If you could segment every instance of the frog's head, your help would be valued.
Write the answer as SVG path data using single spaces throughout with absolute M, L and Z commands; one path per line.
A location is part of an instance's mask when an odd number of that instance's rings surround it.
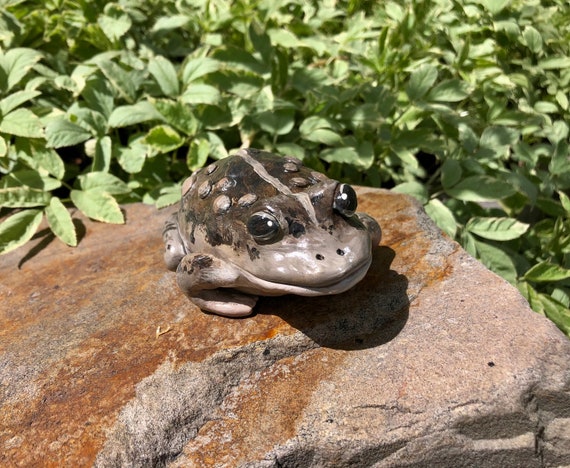
M 371 234 L 355 213 L 357 203 L 355 191 L 348 185 L 329 180 L 320 182 L 309 189 L 295 194 L 280 194 L 261 202 L 248 213 L 247 220 L 244 219 L 247 255 L 235 260 L 236 264 L 257 278 L 278 285 L 280 289 L 298 294 L 323 293 L 337 293 L 348 289 L 361 280 L 370 266 L 372 241 Z

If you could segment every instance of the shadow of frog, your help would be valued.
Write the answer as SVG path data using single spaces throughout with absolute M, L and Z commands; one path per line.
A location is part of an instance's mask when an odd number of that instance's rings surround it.
M 260 298 L 257 308 L 258 313 L 272 314 L 278 316 L 303 333 L 320 346 L 335 349 L 354 350 L 371 348 L 387 343 L 396 337 L 403 328 L 408 319 L 409 301 L 407 293 L 408 281 L 406 277 L 389 268 L 395 256 L 395 252 L 387 246 L 374 248 L 372 264 L 365 278 L 349 291 L 338 295 L 315 297 L 285 296 Z

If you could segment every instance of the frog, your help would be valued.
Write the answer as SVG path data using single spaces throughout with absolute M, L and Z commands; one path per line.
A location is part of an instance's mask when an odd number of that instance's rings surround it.
M 176 272 L 177 285 L 202 311 L 228 317 L 244 317 L 251 314 L 260 296 L 278 296 L 290 294 L 308 297 L 339 294 L 349 290 L 364 278 L 371 264 L 373 248 L 379 244 L 382 234 L 379 223 L 371 216 L 357 211 L 357 194 L 352 186 L 333 179 L 304 165 L 300 159 L 253 148 L 242 148 L 230 156 L 217 160 L 193 173 L 182 183 L 180 207 L 166 221 L 163 228 L 164 258 L 167 269 Z

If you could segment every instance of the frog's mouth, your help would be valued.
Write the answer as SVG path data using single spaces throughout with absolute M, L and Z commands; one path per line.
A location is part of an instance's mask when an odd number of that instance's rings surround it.
M 329 277 L 325 279 L 320 283 L 313 280 L 310 285 L 302 284 L 302 280 L 297 283 L 283 283 L 265 280 L 254 276 L 247 272 L 242 270 L 243 279 L 245 279 L 245 284 L 237 288 L 244 292 L 249 293 L 270 296 L 275 296 L 287 294 L 293 294 L 303 296 L 311 296 L 332 295 L 342 293 L 350 289 L 363 279 L 369 269 L 372 262 L 372 257 L 366 257 L 359 263 L 355 265 L 349 270 L 335 277 Z M 255 287 L 250 287 L 253 283 Z

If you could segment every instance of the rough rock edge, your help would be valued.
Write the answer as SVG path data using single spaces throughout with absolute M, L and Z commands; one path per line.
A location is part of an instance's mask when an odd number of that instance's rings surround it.
M 241 464 L 239 468 L 274 468 L 295 466 L 348 468 L 353 467 L 428 467 L 441 466 L 490 468 L 524 466 L 530 468 L 562 467 L 570 466 L 570 450 L 545 450 L 545 434 L 551 426 L 562 426 L 552 431 L 558 445 L 564 444 L 570 447 L 570 434 L 562 432 L 570 423 L 569 418 L 552 418 L 552 411 L 567 415 L 570 410 L 570 392 L 550 392 L 539 397 L 531 391 L 523 397 L 521 410 L 530 425 L 535 424 L 531 431 L 491 438 L 469 437 L 461 433 L 458 427 L 437 430 L 432 432 L 426 431 L 408 443 L 404 441 L 396 441 L 390 444 L 368 445 L 350 441 L 343 445 L 339 440 L 333 455 L 325 444 L 319 445 L 320 441 L 313 441 L 296 437 L 266 454 L 263 460 Z M 467 426 L 471 424 L 479 426 L 479 420 L 476 418 L 463 420 L 462 425 Z M 520 419 L 522 413 L 510 413 L 503 416 Z M 545 404 L 550 406 L 549 410 L 540 409 Z M 533 458 L 536 463 L 528 464 Z
M 179 366 L 173 361 L 166 362 L 152 375 L 140 382 L 137 386 L 135 398 L 125 406 L 113 428 L 109 431 L 105 445 L 99 453 L 95 462 L 96 467 L 119 467 L 164 466 L 177 457 L 188 441 L 196 436 L 202 426 L 212 418 L 214 413 L 231 391 L 245 379 L 255 372 L 262 371 L 281 359 L 303 353 L 318 346 L 315 342 L 299 332 L 290 336 L 281 336 L 237 348 L 220 351 L 201 363 L 186 363 Z

